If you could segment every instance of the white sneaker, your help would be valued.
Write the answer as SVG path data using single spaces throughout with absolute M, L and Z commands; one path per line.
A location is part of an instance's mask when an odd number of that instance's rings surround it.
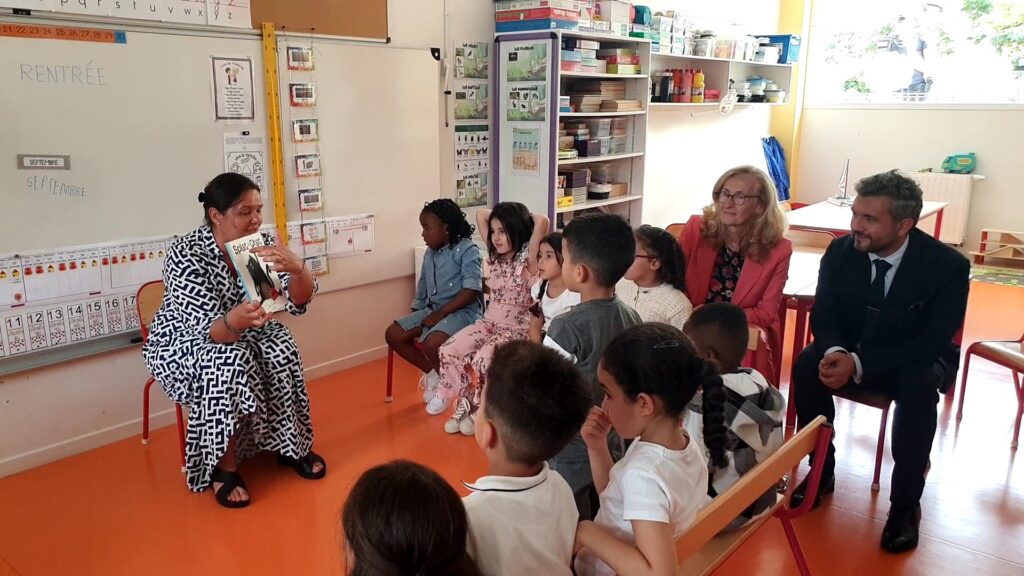
M 474 412 L 463 419 L 459 424 L 459 430 L 463 435 L 470 436 L 474 436 L 475 432 L 475 412 Z
M 449 401 L 440 395 L 436 395 L 426 404 L 426 412 L 431 415 L 438 415 L 445 411 L 449 405 Z
M 439 376 L 435 371 L 431 370 L 430 372 L 424 374 L 419 381 L 419 389 L 423 390 L 423 399 L 424 403 L 428 403 L 436 394 L 439 380 Z
M 444 423 L 444 431 L 450 434 L 454 434 L 461 431 L 462 424 L 469 415 L 472 407 L 468 399 L 464 397 L 460 397 L 456 405 L 455 411 L 449 419 Z

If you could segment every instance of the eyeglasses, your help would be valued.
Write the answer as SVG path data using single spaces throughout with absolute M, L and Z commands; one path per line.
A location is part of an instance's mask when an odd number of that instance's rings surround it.
M 748 199 L 753 199 L 755 200 L 759 197 L 755 195 L 748 195 L 740 193 L 735 193 L 731 194 L 726 192 L 715 192 L 713 196 L 714 201 L 720 204 L 724 204 L 730 201 L 737 206 L 741 206 L 745 204 Z

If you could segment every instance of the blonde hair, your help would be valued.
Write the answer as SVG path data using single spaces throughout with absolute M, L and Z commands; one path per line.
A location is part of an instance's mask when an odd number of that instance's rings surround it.
M 740 251 L 745 257 L 757 261 L 762 261 L 784 234 L 787 226 L 785 216 L 778 204 L 775 186 L 767 174 L 756 167 L 747 165 L 733 168 L 725 172 L 716 182 L 713 189 L 713 197 L 717 197 L 729 179 L 738 175 L 750 175 L 758 181 L 758 198 L 764 208 L 763 212 L 749 224 L 740 241 Z M 713 202 L 704 208 L 701 223 L 701 235 L 718 249 L 726 242 L 726 231 L 721 222 L 717 202 Z

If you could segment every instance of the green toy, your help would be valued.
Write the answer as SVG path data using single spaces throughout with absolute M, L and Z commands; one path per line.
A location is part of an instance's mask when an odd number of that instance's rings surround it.
M 941 166 L 944 172 L 949 173 L 968 174 L 972 173 L 976 169 L 977 161 L 975 153 L 967 153 L 965 154 L 955 154 L 946 157 Z

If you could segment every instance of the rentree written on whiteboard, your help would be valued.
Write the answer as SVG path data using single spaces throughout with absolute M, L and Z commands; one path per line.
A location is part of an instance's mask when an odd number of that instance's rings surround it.
M 62 196 L 86 198 L 86 190 L 84 186 L 76 186 L 60 181 L 48 176 L 31 176 L 26 179 L 26 183 L 29 190 L 48 190 L 52 196 Z
M 43 84 L 71 84 L 95 86 L 108 86 L 104 68 L 94 66 L 91 60 L 85 66 L 73 65 L 54 65 L 20 64 L 20 81 Z

